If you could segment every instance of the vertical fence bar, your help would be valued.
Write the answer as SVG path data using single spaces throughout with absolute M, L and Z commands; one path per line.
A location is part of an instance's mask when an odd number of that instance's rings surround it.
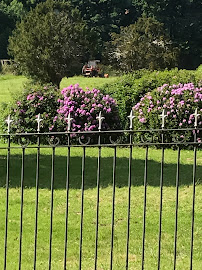
M 54 188 L 55 172 L 55 147 L 53 147 L 52 150 L 52 166 L 51 183 L 51 204 L 50 221 L 50 232 L 49 243 L 50 241 L 49 248 L 49 270 L 51 270 L 52 256 L 52 240 L 53 224 L 53 210 L 54 194 Z
M 8 214 L 9 198 L 9 185 L 10 169 L 10 135 L 8 135 L 8 139 L 7 141 L 8 145 L 7 160 L 7 167 L 6 184 L 6 207 L 5 224 L 5 232 L 4 255 L 4 270 L 6 270 L 7 266 L 7 245 L 8 229 Z
M 85 170 L 85 151 L 86 149 L 84 145 L 83 149 L 82 166 L 82 177 L 81 194 L 81 212 L 80 229 L 80 246 L 79 263 L 79 270 L 81 270 L 82 264 L 82 251 L 83 235 L 83 223 L 84 207 L 84 186 L 85 182 L 84 184 Z
M 159 235 L 158 252 L 158 270 L 160 270 L 161 254 L 161 243 L 162 227 L 162 216 L 163 200 L 163 181 L 164 165 L 164 146 L 162 146 L 162 153 L 161 168 L 160 185 L 160 201 L 159 218 Z M 162 144 L 164 140 L 164 135 L 162 132 Z
M 19 249 L 19 270 L 21 270 L 21 266 L 22 252 L 22 240 L 23 224 L 23 214 L 24 198 L 24 161 L 25 153 L 25 149 L 26 148 L 22 147 L 22 159 L 21 176 L 21 208 L 20 225 L 20 232 Z
M 142 270 L 144 270 L 145 254 L 145 238 L 146 222 L 146 211 L 147 195 L 147 176 L 148 160 L 148 146 L 146 146 L 145 163 L 144 181 L 144 201 L 143 218 L 143 228 L 142 245 Z
M 133 148 L 132 143 L 132 134 L 130 134 L 130 145 L 129 162 L 129 167 L 128 184 L 128 206 L 127 223 L 127 235 L 126 252 L 126 270 L 127 270 L 129 266 L 129 261 L 128 263 L 129 257 L 129 246 L 130 230 L 130 216 L 131 200 L 131 180 L 132 164 L 132 152 Z
M 176 181 L 176 201 L 175 218 L 175 228 L 174 245 L 174 270 L 176 269 L 176 265 L 177 249 L 177 240 L 178 224 L 178 212 L 179 196 L 179 186 L 180 170 L 180 147 L 178 147 L 178 151 L 177 164 Z
M 69 134 L 68 137 L 68 145 L 67 162 L 67 170 L 66 187 L 66 208 L 65 225 L 65 240 L 64 257 L 64 270 L 66 270 L 67 253 L 67 248 L 68 232 L 68 222 L 69 206 L 69 176 L 70 160 L 70 148 L 69 143 L 70 139 L 69 138 Z
M 35 238 L 34 255 L 34 270 L 36 270 L 37 251 L 37 243 L 38 227 L 38 210 L 39 194 L 39 166 L 40 150 L 40 138 L 38 134 L 37 143 L 37 152 L 36 169 L 36 193 L 35 210 Z
M 112 219 L 111 236 L 111 248 L 110 265 L 110 270 L 114 269 L 113 268 L 113 255 L 114 239 L 114 224 L 115 208 L 115 193 L 116 177 L 116 158 L 117 152 L 116 154 L 117 150 L 116 152 L 117 149 L 115 145 L 114 150 L 113 167 L 113 190 L 112 207 Z
M 194 234 L 194 229 L 195 207 L 195 197 L 196 181 L 196 171 L 197 155 L 197 148 L 198 147 L 194 146 L 194 156 L 193 173 L 193 193 L 192 210 L 192 217 L 191 234 L 191 242 L 190 247 L 191 245 L 190 258 L 190 270 L 194 269 L 193 268 L 193 250 Z M 195 130 L 194 139 L 195 144 L 196 142 L 196 133 L 197 131 Z
M 96 227 L 95 244 L 95 265 L 94 269 L 96 270 L 97 268 L 97 264 L 98 248 L 98 237 L 99 221 L 99 206 L 100 190 L 100 175 L 101 159 L 101 147 L 100 145 L 101 141 L 101 137 L 99 133 L 98 143 L 99 147 L 98 148 L 98 155 L 97 172 L 97 199 L 96 216 Z

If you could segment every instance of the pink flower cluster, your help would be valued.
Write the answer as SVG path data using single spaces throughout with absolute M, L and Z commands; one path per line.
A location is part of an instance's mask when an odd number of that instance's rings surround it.
M 167 115 L 167 122 L 171 121 L 174 126 L 185 127 L 189 125 L 193 127 L 194 121 L 195 119 L 193 114 L 197 107 L 202 113 L 202 87 L 195 87 L 193 83 L 189 83 L 187 84 L 181 84 L 169 86 L 170 85 L 165 84 L 156 90 L 151 93 L 147 93 L 145 96 L 140 99 L 140 102 L 136 104 L 133 108 L 138 118 L 140 123 L 146 123 L 149 119 L 151 114 L 155 113 L 159 114 L 164 108 Z M 202 120 L 197 123 L 201 126 Z
M 105 118 L 103 122 L 102 127 L 104 129 L 114 128 L 114 126 L 118 125 L 119 121 L 117 105 L 114 99 L 107 95 L 103 95 L 100 91 L 96 89 L 85 91 L 76 84 L 63 89 L 61 92 L 62 97 L 57 100 L 60 104 L 59 108 L 57 111 L 58 115 L 55 116 L 53 125 L 49 129 L 53 130 L 59 120 L 67 129 L 67 118 L 70 113 L 72 120 L 71 130 L 76 132 L 79 131 L 90 131 L 97 130 L 98 126 L 98 121 L 96 118 L 100 111 Z
M 165 119 L 166 128 L 193 128 L 194 126 L 195 118 L 194 114 L 197 107 L 199 115 L 198 118 L 198 127 L 202 127 L 202 87 L 197 87 L 192 83 L 185 84 L 181 84 L 169 86 L 167 83 L 157 89 L 153 91 L 148 93 L 140 99 L 140 100 L 133 108 L 134 111 L 136 128 L 140 127 L 144 123 L 144 127 L 149 129 L 152 128 L 157 128 L 157 129 L 161 127 L 161 118 L 159 117 L 163 110 L 164 109 L 167 117 Z M 197 138 L 198 142 L 201 138 Z

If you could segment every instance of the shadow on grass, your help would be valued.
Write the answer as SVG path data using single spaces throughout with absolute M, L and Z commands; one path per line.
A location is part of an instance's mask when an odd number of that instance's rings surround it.
M 66 169 L 67 159 L 63 156 L 56 156 L 55 161 L 55 178 L 54 189 L 64 189 L 66 186 Z M 87 156 L 85 162 L 85 189 L 95 188 L 97 180 L 97 158 Z M 39 187 L 50 189 L 51 175 L 51 155 L 40 155 L 40 174 Z M 24 184 L 25 188 L 30 188 L 35 187 L 36 169 L 36 155 L 30 154 L 25 156 L 25 171 Z M 103 188 L 112 185 L 113 171 L 113 157 L 101 157 L 101 171 L 100 186 Z M 75 189 L 81 189 L 81 171 L 82 157 L 71 157 L 70 162 L 70 188 Z M 10 161 L 10 187 L 20 187 L 21 171 L 21 155 L 12 155 Z M 128 185 L 128 159 L 124 157 L 123 158 L 117 157 L 116 182 L 116 187 L 123 187 Z M 134 159 L 132 163 L 132 186 L 139 186 L 143 185 L 144 177 L 144 160 Z M 149 159 L 148 166 L 148 185 L 153 186 L 159 186 L 161 165 L 160 163 Z M 176 182 L 176 164 L 164 164 L 164 186 L 175 186 Z M 180 185 L 191 185 L 192 181 L 193 165 L 180 165 Z M 0 187 L 5 187 L 6 181 L 6 156 L 0 156 Z M 197 166 L 197 181 L 200 181 L 199 177 L 202 175 L 202 166 Z

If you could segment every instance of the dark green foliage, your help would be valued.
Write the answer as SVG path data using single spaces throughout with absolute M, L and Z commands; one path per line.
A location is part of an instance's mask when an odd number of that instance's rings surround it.
M 73 8 L 68 4 L 56 1 L 48 0 L 47 2 L 39 4 L 36 8 L 29 12 L 25 18 L 17 26 L 17 27 L 9 41 L 9 48 L 10 52 L 14 57 L 15 62 L 19 64 L 21 71 L 33 79 L 43 83 L 51 83 L 58 86 L 63 77 L 73 75 L 80 71 L 83 62 L 87 54 L 89 45 L 88 40 L 88 36 L 89 30 L 84 22 L 81 18 L 78 10 Z
M 11 29 L 13 29 L 15 24 L 13 19 L 8 17 L 1 9 L 0 11 L 0 59 L 4 59 L 8 57 L 7 53 L 8 39 L 8 38 L 11 33 Z
M 195 84 L 202 80 L 202 73 L 197 71 L 179 70 L 177 68 L 170 70 L 149 72 L 147 71 L 138 71 L 134 73 L 126 75 L 118 79 L 113 83 L 104 85 L 101 89 L 103 92 L 107 93 L 114 98 L 117 102 L 119 109 L 122 125 L 123 127 L 127 127 L 128 123 L 127 115 L 128 116 L 132 108 L 144 95 L 146 93 L 151 91 L 164 84 L 173 84 L 193 82 Z
M 138 10 L 138 12 L 147 16 L 154 16 L 158 20 L 163 23 L 170 34 L 172 41 L 179 47 L 181 52 L 180 56 L 179 67 L 183 68 L 194 69 L 201 63 L 202 59 L 202 50 L 201 46 L 202 42 L 202 4 L 201 0 L 175 0 L 177 1 L 169 0 L 132 0 L 133 4 Z
M 109 44 L 109 56 L 113 62 L 113 59 L 118 67 L 123 70 L 130 71 L 137 70 L 142 68 L 146 68 L 151 70 L 168 68 L 175 67 L 177 63 L 178 49 L 173 46 L 171 41 L 163 26 L 164 25 L 153 18 L 140 17 L 136 23 L 129 26 L 121 28 L 120 34 L 112 34 L 112 40 Z
M 74 8 L 76 7 L 80 10 L 81 15 L 92 30 L 95 30 L 94 35 L 90 35 L 92 39 L 97 39 L 98 43 L 96 46 L 91 46 L 91 52 L 89 57 L 99 57 L 108 64 L 107 58 L 103 59 L 104 48 L 103 43 L 110 40 L 110 33 L 114 32 L 119 34 L 121 26 L 127 26 L 136 22 L 138 18 L 144 15 L 148 17 L 153 17 L 164 24 L 165 28 L 169 34 L 174 45 L 180 49 L 180 55 L 178 63 L 178 67 L 183 68 L 194 69 L 202 62 L 202 50 L 201 46 L 202 42 L 202 4 L 201 0 L 157 0 L 84 0 L 64 0 L 63 2 L 70 2 Z M 7 51 L 8 37 L 15 26 L 16 22 L 23 18 L 30 9 L 35 7 L 38 3 L 45 2 L 45 0 L 16 0 L 10 1 L 6 0 L 2 0 L 0 4 L 0 58 L 8 58 Z
M 89 28 L 93 29 L 96 34 L 96 37 L 98 41 L 97 53 L 96 51 L 92 52 L 94 55 L 101 56 L 103 53 L 103 42 L 110 41 L 110 33 L 114 32 L 118 34 L 120 30 L 120 26 L 125 26 L 130 24 L 134 22 L 137 18 L 137 14 L 136 10 L 132 6 L 131 0 L 84 0 L 86 1 L 80 0 L 70 0 L 73 6 L 79 9 L 83 18 L 88 24 Z M 126 12 L 127 9 L 130 9 L 129 13 Z
M 91 55 L 93 58 L 96 54 L 98 57 L 102 53 L 103 47 L 103 42 L 110 40 L 110 32 L 119 32 L 120 26 L 128 25 L 133 22 L 137 19 L 137 13 L 130 0 L 109 0 L 105 1 L 101 0 L 69 0 L 67 1 L 59 1 L 62 2 L 67 2 L 71 3 L 72 7 L 78 9 L 81 13 L 82 18 L 86 21 L 90 29 L 94 31 L 94 35 L 91 37 L 98 40 L 98 46 L 94 47 L 93 45 L 91 48 Z M 21 0 L 8 2 L 5 0 L 0 4 L 0 9 L 4 12 L 6 16 L 13 19 L 13 25 L 9 29 L 10 31 L 14 29 L 15 24 L 19 19 L 24 17 L 25 15 L 30 9 L 35 7 L 38 3 L 45 2 L 45 0 L 41 0 L 25 1 Z M 126 9 L 130 9 L 129 13 L 124 12 Z M 4 47 L 5 53 L 7 45 L 5 45 Z M 6 20 L 4 25 L 6 25 Z M 5 58 L 7 54 L 3 57 Z M 8 34 L 6 37 L 8 38 Z
M 20 20 L 26 13 L 29 9 L 39 2 L 38 0 L 28 1 L 30 0 L 24 1 L 23 0 L 13 1 L 1 0 L 0 5 L 0 59 L 5 59 L 9 58 L 9 57 L 7 53 L 8 39 L 11 34 L 12 30 L 15 28 L 16 22 Z

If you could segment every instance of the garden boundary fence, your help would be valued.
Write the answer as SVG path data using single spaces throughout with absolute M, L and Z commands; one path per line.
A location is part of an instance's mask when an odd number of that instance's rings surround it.
M 84 205 L 85 175 L 85 168 L 86 148 L 91 147 L 98 149 L 97 164 L 97 190 L 96 213 L 95 238 L 94 269 L 97 269 L 99 238 L 99 214 L 100 192 L 101 152 L 103 147 L 108 147 L 112 148 L 114 152 L 113 161 L 112 183 L 113 187 L 112 202 L 111 237 L 110 270 L 115 269 L 113 266 L 114 250 L 115 204 L 116 180 L 116 167 L 117 149 L 121 147 L 127 148 L 129 152 L 128 167 L 128 189 L 127 224 L 125 269 L 129 269 L 130 220 L 131 208 L 131 179 L 133 152 L 134 147 L 145 147 L 144 176 L 144 196 L 143 217 L 142 240 L 142 250 L 141 269 L 144 269 L 145 253 L 145 235 L 147 216 L 147 205 L 148 149 L 151 147 L 157 147 L 161 149 L 160 199 L 159 210 L 158 257 L 157 269 L 161 269 L 161 249 L 163 198 L 164 174 L 164 152 L 167 147 L 174 147 L 177 149 L 176 180 L 175 221 L 173 261 L 174 261 L 173 269 L 176 269 L 177 261 L 178 221 L 179 187 L 180 176 L 179 172 L 180 166 L 180 154 L 182 148 L 193 150 L 194 159 L 193 166 L 193 191 L 192 206 L 191 225 L 190 232 L 191 236 L 190 251 L 190 269 L 193 269 L 194 226 L 195 210 L 195 194 L 196 180 L 197 152 L 201 147 L 201 134 L 202 129 L 198 127 L 198 114 L 197 109 L 194 114 L 195 120 L 194 128 L 165 129 L 165 119 L 166 115 L 164 111 L 161 116 L 162 120 L 162 125 L 160 129 L 146 130 L 134 130 L 133 125 L 133 116 L 132 111 L 129 117 L 130 125 L 128 130 L 102 130 L 102 123 L 104 119 L 101 114 L 97 117 L 99 126 L 97 131 L 71 132 L 71 123 L 72 119 L 70 115 L 68 117 L 67 131 L 63 132 L 54 132 L 40 133 L 40 128 L 42 120 L 39 114 L 37 119 L 38 127 L 37 132 L 29 133 L 11 134 L 12 119 L 10 117 L 6 120 L 8 125 L 8 134 L 0 134 L 0 137 L 7 141 L 7 144 L 0 147 L 1 151 L 3 149 L 7 151 L 6 185 L 5 226 L 4 259 L 4 270 L 7 270 L 7 255 L 8 233 L 9 211 L 9 186 L 11 149 L 22 149 L 21 170 L 21 203 L 19 238 L 19 270 L 21 269 L 22 253 L 23 221 L 23 208 L 24 180 L 25 150 L 29 148 L 36 149 L 36 187 L 35 210 L 35 218 L 34 253 L 33 269 L 36 269 L 37 253 L 38 219 L 39 190 L 40 150 L 43 148 L 51 148 L 52 152 L 50 216 L 49 253 L 49 270 L 52 268 L 52 246 L 53 224 L 54 192 L 55 170 L 54 171 L 56 153 L 55 152 L 56 148 L 61 147 L 67 149 L 66 186 L 66 205 L 65 228 L 64 251 L 64 264 L 63 269 L 67 269 L 68 239 L 68 208 L 69 190 L 70 149 L 76 147 L 82 147 L 81 194 L 80 238 L 79 253 L 79 269 L 82 269 L 82 244 Z M 31 138 L 35 138 L 35 144 L 29 143 Z M 41 144 L 42 138 L 46 138 L 47 143 Z M 168 133 L 169 135 L 171 139 L 166 138 Z M 15 139 L 15 143 L 11 142 Z

